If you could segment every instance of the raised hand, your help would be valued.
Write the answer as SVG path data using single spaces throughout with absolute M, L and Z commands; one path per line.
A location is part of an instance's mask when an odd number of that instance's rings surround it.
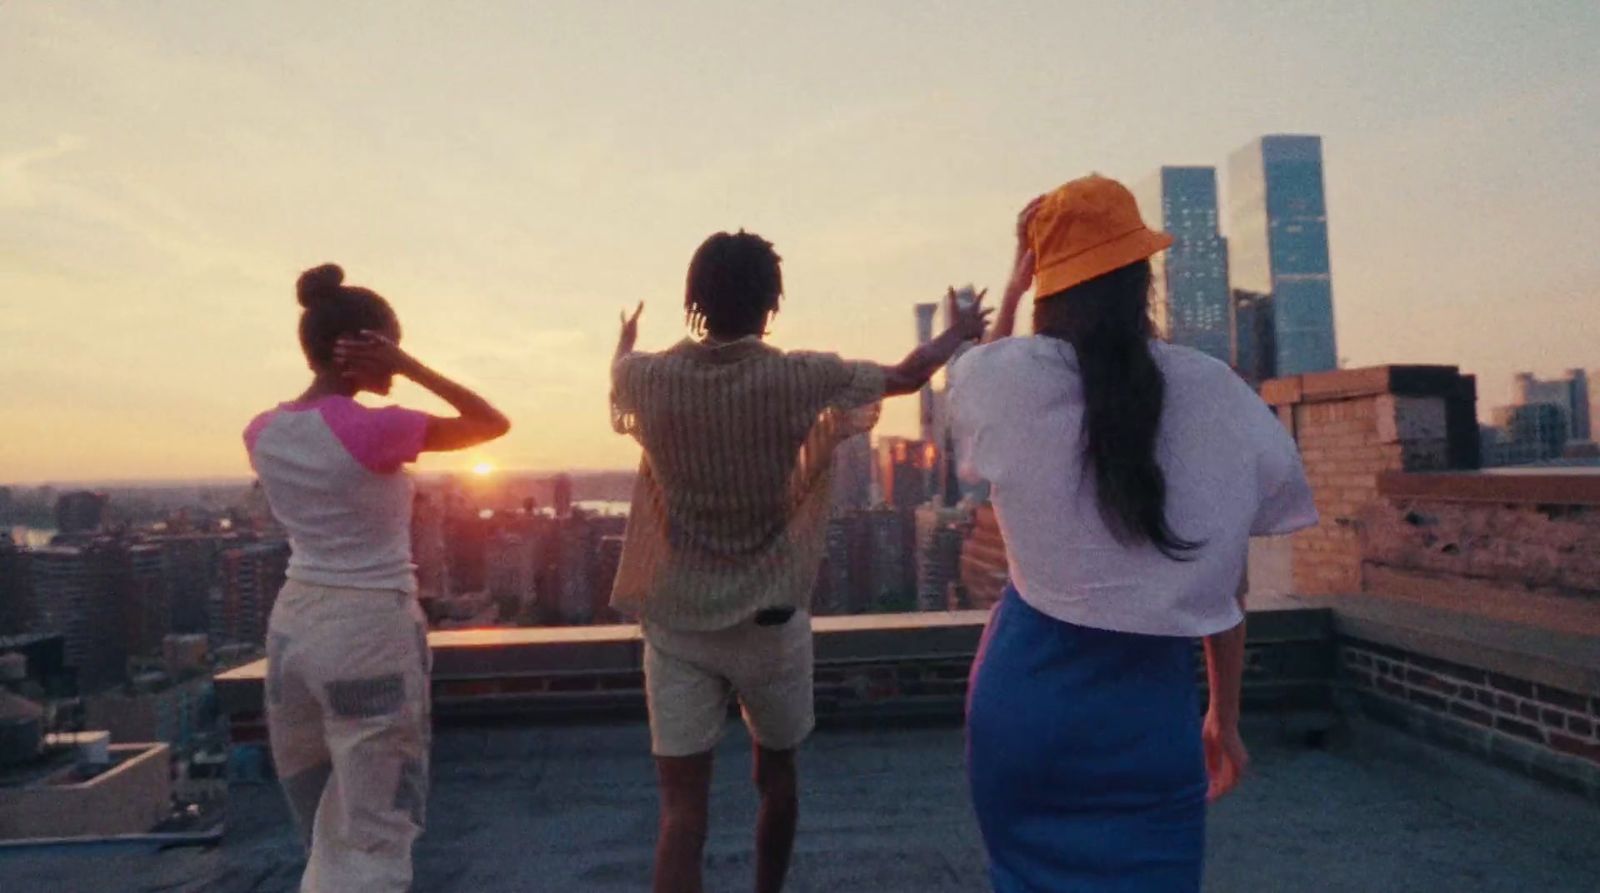
M 986 340 L 996 340 L 1011 336 L 1015 328 L 1017 311 L 1022 298 L 1032 287 L 1035 275 L 1036 259 L 1029 240 L 1029 229 L 1045 196 L 1038 196 L 1029 202 L 1018 215 L 1015 227 L 1016 242 L 1012 269 L 1002 299 L 999 314 Z
M 412 376 L 422 365 L 398 346 L 393 340 L 378 332 L 367 330 L 357 336 L 340 338 L 334 346 L 334 361 L 345 377 L 356 378 L 364 376 L 380 377 L 390 375 Z
M 982 338 L 993 310 L 982 305 L 988 289 L 979 292 L 970 304 L 960 301 L 953 287 L 947 289 L 946 300 L 948 307 L 947 317 L 952 320 L 951 329 L 957 332 L 963 340 L 976 340 Z
M 1031 247 L 1028 233 L 1033 219 L 1045 196 L 1039 196 L 1031 200 L 1018 215 L 1016 225 L 1016 243 L 1014 255 L 1013 267 L 1004 296 L 1004 302 L 1013 305 L 1031 288 L 1034 279 L 1036 259 Z
M 620 357 L 633 351 L 637 342 L 638 332 L 638 323 L 644 304 L 640 301 L 631 317 L 624 309 L 620 314 L 621 325 L 616 355 Z

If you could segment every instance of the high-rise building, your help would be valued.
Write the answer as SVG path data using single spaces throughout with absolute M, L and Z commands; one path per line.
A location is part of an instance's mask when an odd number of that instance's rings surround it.
M 211 592 L 216 581 L 221 552 L 240 544 L 240 538 L 234 534 L 204 533 L 147 537 L 146 541 L 161 547 L 165 552 L 171 608 L 170 625 L 172 632 L 183 634 L 206 633 L 209 628 L 208 612 Z
M 105 494 L 86 491 L 76 491 L 62 494 L 56 501 L 56 523 L 59 534 L 67 535 L 86 534 L 98 531 L 103 523 L 107 498 Z
M 237 643 L 259 645 L 265 642 L 267 621 L 278 593 L 284 583 L 290 551 L 286 542 L 265 542 L 230 549 L 222 553 L 219 586 L 214 592 L 210 621 L 210 637 L 216 645 Z
M 589 520 L 581 511 L 559 519 L 556 535 L 556 547 L 558 580 L 554 604 L 546 607 L 553 608 L 557 622 L 572 625 L 586 625 L 594 622 L 594 577 L 596 541 Z
M 870 503 L 873 475 L 873 454 L 869 434 L 860 434 L 842 441 L 834 450 L 832 460 L 832 499 L 835 512 L 866 508 Z
M 38 627 L 41 631 L 64 635 L 66 664 L 76 671 L 80 688 L 92 692 L 119 682 L 125 677 L 128 653 L 124 625 L 127 620 L 119 591 L 119 561 L 110 548 L 92 546 L 54 546 L 33 551 L 32 562 Z
M 1485 451 L 1485 464 L 1493 466 L 1518 465 L 1548 461 L 1562 456 L 1570 430 L 1570 421 L 1564 408 L 1556 404 L 1540 402 L 1501 407 L 1494 410 L 1493 417 L 1496 428 L 1481 439 L 1482 447 Z
M 857 613 L 859 609 L 853 600 L 856 556 L 854 546 L 860 524 L 860 509 L 848 509 L 835 514 L 829 521 L 825 531 L 824 554 L 813 595 L 813 613 L 821 616 Z
M 167 550 L 159 544 L 138 543 L 130 545 L 119 544 L 107 547 L 107 558 L 111 560 L 115 583 L 114 590 L 122 604 L 124 617 L 123 632 L 128 657 L 150 658 L 161 655 L 164 640 L 172 630 L 173 604 Z
M 485 550 L 485 578 L 487 594 L 497 603 L 501 623 L 525 623 L 532 619 L 538 593 L 537 580 L 539 566 L 542 562 L 541 542 L 519 531 L 503 530 L 488 537 Z
M 879 474 L 878 480 L 885 503 L 890 506 L 910 510 L 929 500 L 938 489 L 940 482 L 939 450 L 933 442 L 907 439 L 900 437 L 880 437 L 877 446 Z
M 960 583 L 961 557 L 967 513 L 959 509 L 929 503 L 918 508 L 915 513 L 915 543 L 917 607 L 923 611 L 936 611 L 949 609 L 949 594 L 951 585 Z
M 419 493 L 414 497 L 411 532 L 413 561 L 417 567 L 418 595 L 424 606 L 450 596 L 452 592 L 449 570 L 449 553 L 446 546 L 444 508 L 433 495 Z
M 553 494 L 552 503 L 556 517 L 564 518 L 571 514 L 573 501 L 573 484 L 571 476 L 567 474 L 559 474 L 553 482 Z
M 1233 310 L 1235 355 L 1233 366 L 1240 376 L 1255 387 L 1265 381 L 1277 377 L 1276 366 L 1277 358 L 1272 299 L 1271 295 L 1233 288 L 1231 295 Z
M 444 521 L 444 539 L 446 546 L 448 580 L 455 593 L 481 593 L 485 588 L 485 558 L 487 542 L 491 527 L 487 519 L 467 510 L 465 506 L 457 505 L 448 512 Z
M 29 632 L 33 629 L 34 616 L 33 577 L 31 563 L 32 554 L 24 545 L 16 543 L 9 532 L 0 531 L 0 637 L 19 635 Z
M 1227 238 L 1229 276 L 1234 289 L 1270 296 L 1272 303 L 1277 375 L 1291 375 L 1335 369 L 1339 363 L 1335 335 L 1321 141 L 1319 136 L 1273 135 L 1261 137 L 1233 153 L 1229 158 L 1227 190 L 1228 217 Z
M 933 439 L 936 420 L 936 396 L 932 381 L 924 384 L 918 393 L 919 405 L 919 435 L 925 440 Z M 939 306 L 935 303 L 919 303 L 914 305 L 916 328 L 916 341 L 919 346 L 927 344 L 932 340 L 934 322 Z
M 915 608 L 915 530 L 912 510 L 884 507 L 861 512 L 862 525 L 858 547 L 862 550 L 861 577 L 854 583 L 861 589 L 860 596 L 874 611 L 907 611 Z
M 1590 398 L 1587 375 L 1584 369 L 1570 369 L 1560 378 L 1543 380 L 1530 373 L 1521 373 L 1516 376 L 1517 405 L 1524 406 L 1547 404 L 1559 407 L 1565 416 L 1567 427 L 1563 441 L 1592 441 L 1590 414 Z
M 1228 279 L 1227 243 L 1218 229 L 1218 190 L 1214 167 L 1165 166 L 1135 191 L 1145 222 L 1174 236 L 1173 247 L 1152 257 L 1152 313 L 1160 331 L 1172 343 L 1190 347 L 1228 363 L 1234 362 L 1232 305 Z

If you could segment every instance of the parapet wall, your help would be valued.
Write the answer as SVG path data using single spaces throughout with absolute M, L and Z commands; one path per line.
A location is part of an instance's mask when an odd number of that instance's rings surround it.
M 1478 471 L 1474 380 L 1449 367 L 1390 366 L 1310 375 L 1266 383 L 1263 395 L 1298 441 L 1322 519 L 1318 527 L 1292 537 L 1290 590 L 1333 609 L 1339 645 L 1337 688 L 1354 710 L 1600 799 L 1600 473 Z

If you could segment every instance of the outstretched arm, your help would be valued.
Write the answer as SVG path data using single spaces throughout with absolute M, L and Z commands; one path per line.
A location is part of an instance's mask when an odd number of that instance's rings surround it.
M 468 448 L 503 436 L 511 429 L 509 420 L 477 393 L 433 370 L 401 349 L 396 343 L 379 333 L 367 331 L 357 338 L 340 339 L 335 349 L 335 360 L 343 367 L 350 370 L 361 369 L 404 376 L 442 399 L 460 414 L 454 418 L 430 417 L 422 448 L 425 451 L 450 451 Z
M 885 396 L 896 396 L 914 393 L 923 387 L 937 370 L 945 365 L 963 343 L 981 338 L 992 310 L 981 305 L 987 290 L 980 292 L 971 305 L 964 306 L 958 301 L 953 289 L 948 289 L 946 297 L 952 325 L 931 341 L 916 348 L 897 365 L 884 368 L 885 384 Z
M 1028 229 L 1043 197 L 1035 197 L 1019 214 L 1016 227 L 1016 242 L 1012 271 L 1007 284 L 997 318 L 985 341 L 992 341 L 1011 336 L 1014 331 L 1019 304 L 1033 284 L 1035 269 L 1035 256 L 1029 244 Z

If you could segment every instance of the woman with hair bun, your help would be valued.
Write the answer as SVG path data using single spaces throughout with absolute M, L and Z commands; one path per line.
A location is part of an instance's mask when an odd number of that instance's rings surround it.
M 301 891 L 404 891 L 412 885 L 411 845 L 422 830 L 428 771 L 430 657 L 409 544 L 413 487 L 403 468 L 425 451 L 461 450 L 500 437 L 510 429 L 508 419 L 477 394 L 427 367 L 400 348 L 401 327 L 389 303 L 369 289 L 345 285 L 341 268 L 327 263 L 298 277 L 299 340 L 314 377 L 304 393 L 257 416 L 244 431 L 245 445 L 274 515 L 292 541 L 286 582 L 269 617 L 266 693 L 270 746 L 281 783 L 310 853 Z M 386 396 L 396 375 L 405 376 L 446 401 L 459 415 L 446 418 L 394 406 L 372 409 L 354 399 L 363 391 Z

